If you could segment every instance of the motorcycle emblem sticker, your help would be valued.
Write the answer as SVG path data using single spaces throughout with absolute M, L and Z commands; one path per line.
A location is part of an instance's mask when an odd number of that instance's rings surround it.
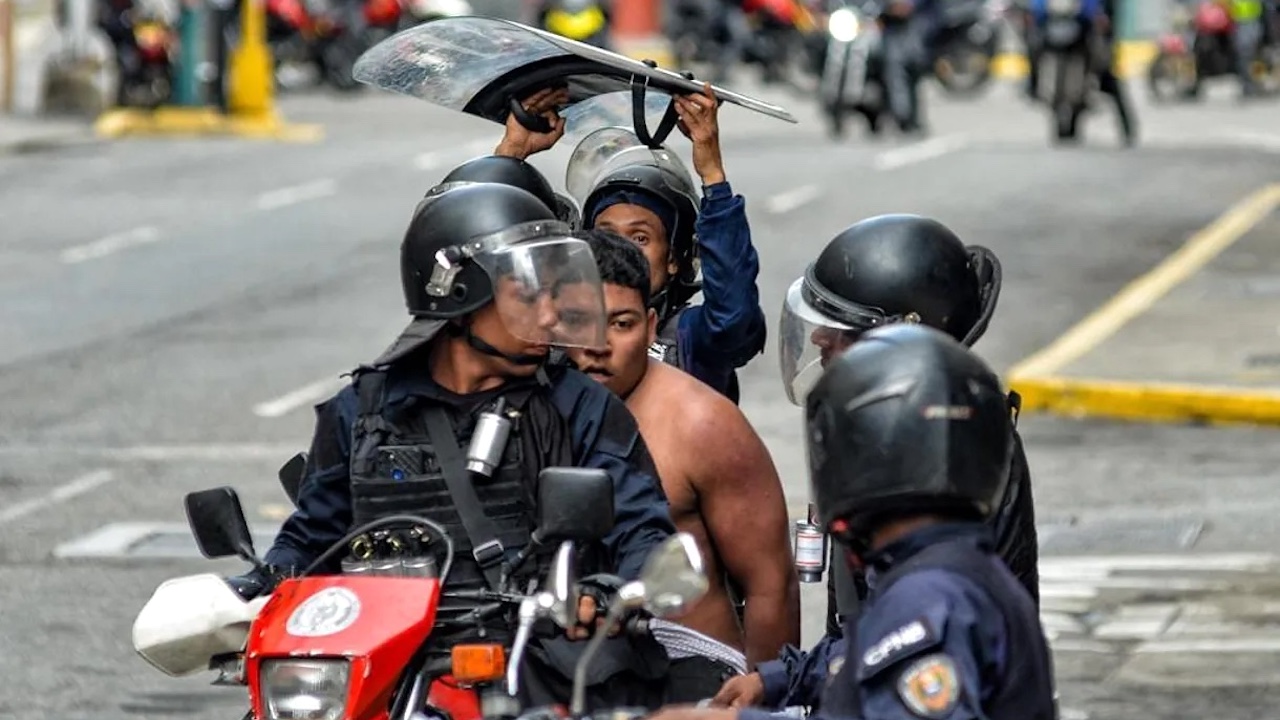
M 288 634 L 301 637 L 322 637 L 336 634 L 349 628 L 358 618 L 361 608 L 359 598 L 347 588 L 331 587 L 314 594 L 295 609 L 288 620 L 285 629 Z

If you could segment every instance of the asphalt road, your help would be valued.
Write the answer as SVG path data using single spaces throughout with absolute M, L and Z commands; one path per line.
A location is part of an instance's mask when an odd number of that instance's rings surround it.
M 339 374 L 379 353 L 405 322 L 396 266 L 399 239 L 417 199 L 451 167 L 496 143 L 497 127 L 372 92 L 355 100 L 306 95 L 284 101 L 290 118 L 326 123 L 328 138 L 319 145 L 277 145 L 235 140 L 131 141 L 0 159 L 0 550 L 0 717 L 61 719 L 182 717 L 197 720 L 240 717 L 243 694 L 205 686 L 210 677 L 168 680 L 133 654 L 129 630 L 137 612 L 161 580 L 185 573 L 237 571 L 238 563 L 200 561 L 183 538 L 181 497 L 191 490 L 227 483 L 238 488 L 252 522 L 270 533 L 287 502 L 274 481 L 277 465 L 309 441 L 312 404 L 337 387 Z M 760 283 L 767 314 L 776 319 L 785 288 L 829 237 L 857 218 L 898 210 L 932 215 L 1001 256 L 1005 272 L 1001 308 L 979 349 L 1001 370 L 1039 349 L 1241 197 L 1277 176 L 1280 108 L 1239 106 L 1221 96 L 1200 107 L 1142 109 L 1147 147 L 1118 151 L 1106 107 L 1092 120 L 1088 147 L 1064 152 L 1047 147 L 1048 119 L 1001 87 L 978 103 L 932 105 L 933 139 L 914 145 L 826 140 L 820 119 L 797 98 L 770 94 L 797 111 L 798 127 L 728 109 L 723 116 L 727 174 L 748 205 L 763 268 Z M 1154 611 L 1147 600 L 1197 599 L 1218 622 L 1199 627 L 1207 637 L 1260 637 L 1258 628 L 1228 622 L 1277 600 L 1266 559 L 1209 557 L 1202 553 L 1268 552 L 1278 538 L 1271 485 L 1280 451 L 1267 431 L 1153 427 L 1026 417 L 1022 422 L 1045 536 L 1047 613 L 1056 636 L 1064 718 L 1256 718 L 1270 711 L 1266 682 L 1280 682 L 1280 643 L 1242 651 L 1188 648 L 1132 654 L 1142 632 L 1098 630 L 1099 618 Z M 797 510 L 806 499 L 798 413 L 782 396 L 773 344 L 744 373 L 744 406 L 769 445 Z M 122 523 L 167 523 L 177 528 L 123 558 L 115 550 L 136 528 Z M 1141 555 L 1128 563 L 1136 580 L 1106 582 L 1106 566 L 1061 555 Z M 566 153 L 559 149 L 538 161 L 559 182 Z M 815 593 L 809 593 L 807 634 L 812 638 L 822 612 Z M 1194 584 L 1206 566 L 1226 585 Z M 1225 495 L 1236 503 L 1220 512 L 1208 501 Z

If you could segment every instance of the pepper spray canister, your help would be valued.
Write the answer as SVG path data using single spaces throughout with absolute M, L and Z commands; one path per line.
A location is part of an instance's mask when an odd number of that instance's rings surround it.
M 828 537 L 814 521 L 814 506 L 810 504 L 808 510 L 808 518 L 794 521 L 792 536 L 794 552 L 794 563 L 801 583 L 820 583 L 827 567 L 828 547 Z
M 487 478 L 491 476 L 494 470 L 500 463 L 504 454 L 513 422 L 505 415 L 506 402 L 504 398 L 499 398 L 494 409 L 481 414 L 477 420 L 467 452 L 467 470 Z

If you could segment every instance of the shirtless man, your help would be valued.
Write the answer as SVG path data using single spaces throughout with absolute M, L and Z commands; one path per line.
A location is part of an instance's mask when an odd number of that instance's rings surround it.
M 606 231 L 592 230 L 585 234 L 596 258 L 604 291 L 608 319 L 607 348 L 600 350 L 572 350 L 570 356 L 580 369 L 623 398 L 638 422 L 642 436 L 656 464 L 677 528 L 697 538 L 711 583 L 709 594 L 678 622 L 746 654 L 747 668 L 776 657 L 782 646 L 799 640 L 799 590 L 789 544 L 789 522 L 782 486 L 768 451 L 735 403 L 679 369 L 650 358 L 648 349 L 656 333 L 657 315 L 649 306 L 649 266 L 641 250 L 631 241 Z M 725 679 L 734 672 L 722 662 L 706 657 L 681 658 L 667 644 L 672 660 L 667 702 L 692 702 L 714 696 Z M 740 624 L 723 576 L 727 574 L 745 592 L 745 627 Z

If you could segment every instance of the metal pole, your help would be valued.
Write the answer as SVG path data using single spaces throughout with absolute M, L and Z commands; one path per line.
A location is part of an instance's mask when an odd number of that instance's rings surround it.
M 3 59 L 4 73 L 0 87 L 0 108 L 6 113 L 11 113 L 12 109 L 14 90 L 16 52 L 14 47 L 15 39 L 14 5 L 13 0 L 0 0 L 0 42 L 3 42 Z
M 178 22 L 180 41 L 180 52 L 174 79 L 174 104 L 184 106 L 192 106 L 201 104 L 198 77 L 201 55 L 203 19 L 198 0 L 182 0 Z

